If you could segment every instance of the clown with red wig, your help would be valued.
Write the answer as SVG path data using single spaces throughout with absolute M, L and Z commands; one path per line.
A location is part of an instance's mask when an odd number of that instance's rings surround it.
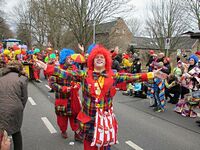
M 153 72 L 147 73 L 132 74 L 126 73 L 116 73 L 114 74 L 111 68 L 112 62 L 110 52 L 105 48 L 103 46 L 97 45 L 91 52 L 87 59 L 88 71 L 83 70 L 67 71 L 54 66 L 47 65 L 43 63 L 38 61 L 38 64 L 50 74 L 56 75 L 64 79 L 68 79 L 72 75 L 76 81 L 80 81 L 83 87 L 82 90 L 83 95 L 82 106 L 82 111 L 78 114 L 78 118 L 80 121 L 81 129 L 84 134 L 84 150 L 109 150 L 110 146 L 117 143 L 117 137 L 118 125 L 115 116 L 113 112 L 113 98 L 116 92 L 115 87 L 116 84 L 122 82 L 136 82 L 147 81 L 151 80 L 156 76 L 162 75 L 158 72 L 154 73 Z

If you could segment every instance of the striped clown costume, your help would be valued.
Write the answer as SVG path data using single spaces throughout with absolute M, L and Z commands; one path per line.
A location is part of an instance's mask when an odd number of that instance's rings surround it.
M 96 145 L 91 145 L 94 139 L 95 123 L 97 107 L 105 111 L 109 111 L 113 105 L 113 98 L 116 92 L 115 86 L 117 83 L 128 82 L 141 82 L 146 81 L 153 80 L 154 76 L 154 73 L 140 73 L 136 74 L 124 73 L 113 73 L 111 67 L 112 61 L 110 56 L 111 56 L 108 50 L 102 46 L 96 46 L 92 51 L 88 58 L 87 64 L 88 68 L 88 71 L 82 70 L 64 70 L 58 67 L 49 65 L 47 66 L 46 71 L 48 74 L 52 74 L 59 77 L 63 79 L 67 79 L 73 76 L 76 82 L 81 82 L 82 86 L 82 92 L 83 96 L 82 105 L 82 110 L 81 112 L 85 115 L 82 115 L 83 119 L 79 118 L 80 122 L 81 129 L 84 134 L 84 150 L 109 150 L 111 145 L 97 147 Z M 96 67 L 95 69 L 94 63 L 95 57 L 100 54 L 103 55 L 105 59 L 105 69 L 101 72 L 96 72 Z

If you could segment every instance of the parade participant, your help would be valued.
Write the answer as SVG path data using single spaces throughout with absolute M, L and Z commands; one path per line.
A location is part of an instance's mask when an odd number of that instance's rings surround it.
M 34 64 L 33 63 L 32 70 L 33 68 L 33 73 L 35 81 L 39 83 L 41 82 L 40 79 L 40 68 L 39 68 Z M 41 57 L 42 56 L 38 53 L 40 53 L 40 49 L 36 48 L 35 47 L 33 54 L 34 52 L 33 59 L 34 60 L 38 59 L 41 60 L 40 56 Z
M 2 68 L 0 68 L 0 86 L 1 84 L 0 93 L 0 129 L 3 129 L 7 131 L 9 136 L 10 135 L 11 135 L 13 140 L 14 146 L 14 150 L 23 150 L 22 141 L 21 129 L 23 117 L 23 111 L 28 98 L 27 89 L 28 83 L 28 79 L 24 74 L 22 66 L 22 64 L 17 61 L 12 61 L 8 63 L 6 67 Z
M 189 89 L 193 89 L 192 88 L 191 86 L 190 88 L 188 83 L 190 82 L 185 75 L 187 75 L 187 73 L 188 73 L 193 69 L 196 67 L 197 67 L 198 59 L 199 58 L 195 55 L 193 54 L 189 57 L 188 62 L 189 60 L 189 64 L 188 68 L 184 69 L 188 72 L 184 72 L 186 73 L 182 76 L 181 83 L 182 81 L 181 86 L 181 99 L 183 99 L 185 94 L 188 94 L 189 93 Z
M 117 140 L 117 125 L 115 116 L 112 111 L 113 103 L 113 98 L 116 92 L 115 87 L 116 83 L 123 82 L 145 81 L 152 80 L 156 76 L 161 76 L 160 72 L 152 73 L 129 74 L 127 73 L 122 74 L 118 73 L 114 74 L 111 69 L 112 61 L 108 50 L 102 46 L 96 46 L 92 51 L 88 58 L 87 63 L 88 67 L 88 71 L 81 70 L 73 71 L 68 71 L 60 69 L 60 68 L 48 65 L 48 66 L 40 61 L 37 61 L 38 65 L 42 68 L 46 69 L 47 73 L 57 75 L 62 78 L 66 79 L 72 76 L 75 77 L 75 81 L 81 81 L 83 86 L 82 90 L 83 94 L 82 111 L 79 113 L 78 118 L 81 122 L 82 131 L 84 132 L 84 150 L 102 150 L 109 149 L 110 145 L 116 144 Z M 112 121 L 112 123 L 108 120 L 110 127 L 106 123 L 100 130 L 99 125 L 101 124 L 98 119 L 100 114 L 101 118 L 108 119 L 106 116 L 111 116 L 109 117 Z M 107 130 L 110 135 L 110 139 L 106 138 L 102 139 L 100 138 L 106 136 L 105 133 Z M 100 134 L 99 131 L 103 131 Z M 113 129 L 111 130 L 108 131 L 108 129 Z
M 130 69 L 132 64 L 129 59 L 130 58 L 129 55 L 124 53 L 122 56 L 122 66 L 120 71 L 118 72 L 122 73 L 126 73 L 130 72 Z M 126 91 L 127 89 L 127 83 L 123 82 L 119 83 L 115 86 L 120 90 Z
M 169 57 L 165 57 L 163 61 L 164 65 L 164 67 L 161 71 L 169 75 L 171 72 L 170 58 Z
M 45 62 L 49 64 L 55 64 L 56 60 L 56 54 L 54 53 L 52 53 L 48 56 L 50 57 L 45 57 L 48 58 Z M 44 71 L 44 75 L 47 80 L 49 80 L 49 76 L 45 74 L 45 69 Z M 51 89 L 49 91 L 50 93 L 54 92 L 54 91 L 50 86 Z
M 9 51 L 11 50 L 5 49 L 1 57 L 2 57 L 2 60 L 6 63 L 10 62 L 9 61 L 9 56 L 11 52 Z
M 163 62 L 164 64 L 164 60 L 165 56 L 164 53 L 160 52 L 158 55 L 157 63 L 158 62 Z
M 146 65 L 148 68 L 149 73 L 151 70 L 152 72 L 152 67 L 150 66 L 153 61 L 154 61 L 154 56 L 152 55 L 156 53 L 152 50 L 150 50 L 149 53 L 150 56 L 148 61 Z
M 50 47 L 49 47 L 45 49 L 47 50 L 45 51 L 43 51 L 42 55 L 43 53 L 43 59 L 45 63 L 49 63 L 48 60 L 49 62 L 49 58 L 52 53 L 53 53 L 53 49 Z M 47 76 L 44 69 L 43 72 L 45 79 L 47 79 Z M 51 91 L 51 90 L 50 89 L 50 91 Z
M 75 80 L 73 77 L 66 79 L 59 78 L 58 76 L 50 76 L 49 78 L 49 82 L 50 86 L 55 92 L 55 99 L 56 97 L 55 104 L 55 110 L 57 117 L 57 123 L 61 131 L 61 134 L 63 138 L 67 138 L 67 132 L 66 132 L 68 125 L 68 119 L 70 122 L 71 127 L 75 134 L 74 136 L 75 140 L 81 141 L 82 139 L 78 134 L 77 132 L 79 127 L 79 125 L 76 118 L 81 108 L 79 99 L 79 95 L 78 92 L 80 88 L 80 84 L 76 82 L 74 82 Z M 72 62 L 69 56 L 74 53 L 74 51 L 70 49 L 66 49 L 64 48 L 60 53 L 60 66 L 58 66 L 58 67 L 67 71 L 72 70 L 70 71 L 74 71 L 77 70 L 76 66 L 72 64 Z M 52 53 L 50 56 L 51 57 Z
M 120 56 L 118 55 L 114 56 L 112 55 L 113 62 L 112 63 L 112 69 L 117 71 L 118 73 L 121 69 L 120 64 L 118 60 Z
M 165 81 L 165 94 L 166 100 L 169 96 L 170 100 L 169 99 L 168 103 L 176 104 L 178 102 L 180 95 L 180 84 L 178 82 L 178 78 L 174 75 L 172 74 L 171 73 Z M 172 93 L 173 95 L 173 96 L 171 95 Z
M 183 66 L 181 61 L 178 61 L 177 64 L 177 66 L 173 69 L 172 74 L 175 75 L 179 80 L 183 72 L 184 71 Z
M 191 94 L 191 92 L 198 91 L 200 88 L 200 79 L 199 77 L 200 73 L 200 69 L 197 64 L 198 62 L 198 57 L 195 55 L 193 54 L 189 57 L 188 62 L 189 60 L 189 65 L 187 69 L 186 68 L 187 72 L 184 73 L 180 79 L 181 89 L 181 98 L 177 104 L 175 109 L 173 110 L 176 112 L 181 114 L 182 116 L 186 116 L 193 117 L 193 118 L 197 116 L 197 113 L 191 109 L 187 109 L 191 107 L 187 105 L 189 104 L 188 103 L 186 99 L 187 95 Z
M 155 79 L 154 77 L 153 87 L 151 88 L 151 92 L 153 95 L 154 101 L 155 99 L 154 103 L 154 107 L 155 105 L 154 111 L 159 112 L 164 112 L 165 108 L 165 83 L 163 79 L 161 78 L 156 77 Z M 158 65 L 157 63 L 155 67 L 154 65 L 154 70 L 158 70 L 160 69 L 162 70 L 164 65 L 163 62 L 159 62 Z
M 198 58 L 199 60 L 198 65 L 200 68 L 200 51 L 196 51 L 198 52 L 195 52 L 195 54 Z

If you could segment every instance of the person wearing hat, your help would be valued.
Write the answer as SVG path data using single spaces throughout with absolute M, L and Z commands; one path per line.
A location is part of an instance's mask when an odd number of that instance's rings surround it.
M 78 134 L 79 130 L 78 132 L 79 125 L 76 118 L 81 108 L 78 91 L 79 91 L 80 87 L 80 85 L 72 76 L 67 79 L 63 79 L 58 76 L 54 75 L 53 75 L 49 77 L 49 84 L 55 93 L 55 99 L 56 97 L 55 104 L 55 110 L 57 117 L 57 123 L 59 127 L 61 132 L 61 136 L 64 138 L 68 138 L 67 132 L 68 124 L 68 120 L 69 120 L 71 128 L 74 132 L 74 139 L 78 141 L 82 141 L 82 137 Z M 70 49 L 63 48 L 60 53 L 60 62 L 59 60 L 60 65 L 56 67 L 60 68 L 58 69 L 63 69 L 66 71 L 73 71 L 77 70 L 76 66 L 75 66 L 70 58 L 71 55 L 74 54 L 74 51 Z M 48 65 L 55 65 L 52 63 Z M 51 53 L 50 58 L 52 55 Z
M 83 98 L 82 105 L 83 107 L 79 117 L 78 117 L 81 122 L 81 129 L 84 134 L 84 150 L 102 150 L 109 149 L 110 146 L 117 143 L 117 132 L 118 128 L 115 115 L 114 115 L 112 110 L 113 106 L 113 98 L 115 95 L 116 91 L 115 87 L 116 83 L 123 82 L 129 82 L 146 81 L 153 80 L 153 78 L 157 76 L 160 77 L 165 75 L 158 71 L 154 73 L 153 72 L 147 73 L 132 74 L 122 73 L 116 73 L 114 74 L 111 68 L 112 63 L 111 56 L 108 50 L 102 46 L 97 46 L 99 47 L 93 49 L 91 53 L 88 57 L 87 63 L 88 69 L 87 71 L 83 70 L 69 71 L 64 70 L 54 66 L 47 65 L 40 61 L 37 63 L 50 74 L 58 75 L 64 79 L 69 79 L 72 75 L 75 79 L 75 81 L 81 81 L 83 87 L 82 88 Z M 108 138 L 102 139 L 98 136 L 105 133 L 103 132 L 99 133 L 99 130 L 95 130 L 100 126 L 96 126 L 101 123 L 96 120 L 98 116 L 99 110 L 102 110 L 102 113 L 106 113 L 108 111 L 112 113 L 112 122 L 110 128 L 113 129 L 109 131 L 113 133 L 109 140 Z M 106 124 L 104 129 L 107 129 Z M 99 141 L 96 141 L 98 137 Z M 99 134 L 94 134 L 98 132 Z
M 198 57 L 199 60 L 198 65 L 200 68 L 200 51 L 198 51 L 194 54 Z
M 155 54 L 153 50 L 150 50 L 149 52 L 149 56 L 150 56 L 148 61 L 146 65 L 147 68 L 148 66 L 148 71 L 152 71 L 152 67 L 149 65 L 154 61 L 154 57 L 153 54 Z
M 165 55 L 163 55 L 165 54 L 161 52 L 158 54 L 158 58 L 157 62 L 164 62 Z
M 45 57 L 45 62 L 49 64 L 55 64 L 56 60 L 56 54 L 54 53 L 52 53 L 48 56 L 50 57 Z M 43 70 L 45 78 L 48 80 L 49 76 L 47 74 L 46 76 L 45 70 Z M 48 92 L 52 93 L 55 91 L 51 88 Z
M 194 68 L 195 67 L 197 67 L 199 60 L 198 56 L 194 54 L 190 55 L 190 57 L 188 59 L 189 63 L 188 72 Z
M 183 66 L 181 61 L 178 61 L 177 64 L 177 66 L 173 69 L 172 74 L 174 74 L 179 80 L 183 72 Z
M 156 77 L 155 79 L 154 77 L 154 81 L 153 83 L 149 89 L 150 91 L 148 97 L 152 97 L 150 98 L 154 99 L 154 104 L 149 107 L 154 107 L 153 111 L 154 110 L 156 112 L 164 112 L 166 103 L 165 100 L 165 83 L 163 79 L 163 78 Z M 164 63 L 162 62 L 157 62 L 159 63 L 154 63 L 154 71 L 157 70 L 162 70 L 164 66 Z
M 181 78 L 181 99 L 183 99 L 185 94 L 188 94 L 190 92 L 188 84 L 187 75 L 186 77 L 187 73 L 188 73 L 196 67 L 197 67 L 197 65 L 198 61 L 199 61 L 197 56 L 194 54 L 192 54 L 188 59 L 189 67 L 188 65 L 186 69 L 185 69 L 186 71 Z
M 164 69 L 160 70 L 163 72 L 169 75 L 171 72 L 170 59 L 169 57 L 165 57 L 163 61 L 164 65 Z
M 33 64 L 32 67 L 33 71 L 33 75 L 36 82 L 40 83 L 41 82 L 40 77 L 40 68 L 37 67 L 36 64 Z M 35 48 L 33 52 L 33 61 L 37 60 L 41 60 L 40 48 L 39 50 L 39 48 Z

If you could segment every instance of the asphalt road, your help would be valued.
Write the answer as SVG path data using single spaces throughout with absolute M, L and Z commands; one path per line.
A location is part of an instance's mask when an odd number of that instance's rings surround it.
M 146 99 L 135 98 L 127 96 L 123 96 L 119 91 L 114 100 L 114 110 L 118 120 L 119 126 L 119 144 L 112 147 L 112 150 L 182 150 L 200 150 L 200 129 L 194 121 L 200 118 L 193 119 L 184 117 L 172 111 L 174 106 L 175 105 L 167 104 L 167 111 L 163 113 L 155 113 L 149 106 L 149 101 Z M 69 139 L 62 139 L 60 135 L 59 129 L 56 123 L 56 117 L 54 111 L 54 93 L 48 93 L 47 83 L 44 79 L 42 83 L 30 82 L 29 87 L 29 100 L 27 103 L 24 114 L 23 126 L 22 129 L 24 146 L 24 150 L 83 150 L 83 145 L 78 142 L 74 142 L 73 136 L 74 135 L 69 126 L 68 131 Z

